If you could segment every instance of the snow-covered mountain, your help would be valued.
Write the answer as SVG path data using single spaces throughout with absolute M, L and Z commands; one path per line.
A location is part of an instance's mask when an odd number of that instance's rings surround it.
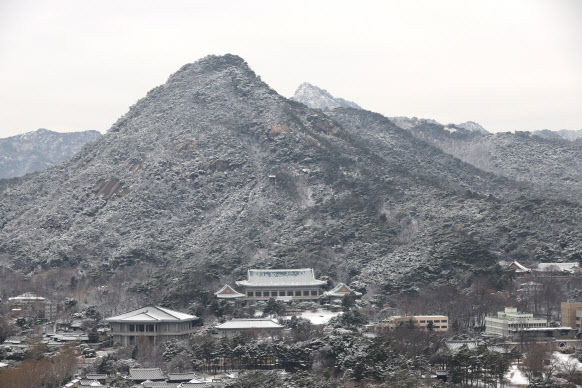
M 413 117 L 411 118 L 403 116 L 399 116 L 397 117 L 391 117 L 389 118 L 394 124 L 403 129 L 409 130 L 418 126 L 426 124 L 431 125 L 443 125 L 436 121 L 437 120 Z M 453 132 L 457 129 L 463 129 L 467 131 L 479 133 L 484 134 L 488 134 L 489 132 L 479 124 L 472 121 L 468 121 L 463 123 L 457 124 L 449 124 L 445 126 L 449 132 Z
M 459 127 L 472 132 L 476 132 L 484 134 L 488 134 L 489 132 L 479 124 L 475 122 L 472 121 L 468 121 L 463 123 L 454 125 L 457 127 Z
M 571 141 L 575 141 L 582 138 L 582 130 L 567 130 L 565 129 L 557 131 L 553 131 L 545 129 L 543 130 L 532 131 L 533 135 L 545 138 L 556 139 L 562 139 Z
M 78 132 L 60 133 L 44 129 L 39 129 L 35 131 L 6 138 L 0 139 L 0 179 L 5 178 L 19 177 L 31 172 L 40 171 L 50 166 L 58 163 L 70 157 L 75 153 L 85 144 L 101 136 L 99 132 L 94 130 Z
M 345 100 L 341 98 L 335 98 L 326 90 L 310 84 L 308 83 L 304 83 L 299 86 L 291 100 L 300 102 L 311 108 L 325 110 L 323 111 L 332 110 L 339 107 L 348 108 L 362 109 L 360 106 L 353 102 Z

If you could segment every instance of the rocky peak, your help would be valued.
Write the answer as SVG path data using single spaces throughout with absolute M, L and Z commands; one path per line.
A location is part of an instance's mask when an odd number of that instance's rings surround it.
M 332 110 L 339 107 L 348 108 L 362 109 L 360 106 L 353 102 L 345 100 L 341 98 L 335 98 L 326 90 L 310 84 L 306 82 L 300 85 L 291 99 L 292 100 L 300 102 L 311 108 L 325 110 Z

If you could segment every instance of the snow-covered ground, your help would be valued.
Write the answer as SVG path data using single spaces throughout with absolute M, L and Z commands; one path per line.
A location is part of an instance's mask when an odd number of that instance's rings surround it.
M 8 364 L 2 363 L 0 363 L 0 368 L 8 366 Z
M 515 386 L 524 386 L 528 385 L 528 380 L 526 377 L 518 367 L 517 365 L 511 365 L 510 369 L 508 372 L 505 376 L 505 378 L 509 380 L 510 385 Z
M 505 376 L 509 381 L 512 386 L 523 386 L 528 385 L 528 380 L 523 373 L 518 367 L 517 365 L 511 365 L 509 372 Z M 582 364 L 574 357 L 572 355 L 564 354 L 560 352 L 554 352 L 553 355 L 559 364 L 566 363 L 566 362 L 576 364 L 578 371 L 582 371 Z
M 572 356 L 573 355 L 564 354 L 560 352 L 554 352 L 554 356 L 559 362 L 560 363 L 567 363 L 565 362 L 571 363 L 576 366 L 578 371 L 582 371 L 582 363 L 579 362 L 577 358 Z
M 320 325 L 328 323 L 330 319 L 342 313 L 340 312 L 332 312 L 327 310 L 319 309 L 316 311 L 305 311 L 296 316 L 309 320 L 312 324 L 316 325 Z M 287 316 L 283 319 L 290 319 L 292 316 Z

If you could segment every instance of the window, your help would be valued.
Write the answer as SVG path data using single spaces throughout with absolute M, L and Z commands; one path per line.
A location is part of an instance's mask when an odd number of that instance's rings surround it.
M 309 296 L 309 290 L 304 290 L 303 292 L 303 296 Z
M 247 294 L 248 297 L 252 297 L 254 296 L 254 292 L 252 291 L 248 291 Z
M 285 291 L 284 290 L 280 290 L 279 292 L 279 296 L 285 296 Z
M 149 324 L 148 326 L 147 324 L 147 331 L 152 332 L 156 331 L 154 330 L 154 326 L 153 324 Z
M 131 324 L 129 326 L 129 330 L 130 332 L 134 332 L 135 330 L 135 325 Z
M 426 320 L 420 320 L 420 323 L 426 323 Z
M 312 290 L 311 293 L 312 296 L 317 296 L 318 294 L 319 293 L 315 290 Z
M 293 296 L 293 291 L 292 290 L 288 290 L 287 292 L 287 296 Z
M 447 326 L 441 326 L 442 329 L 447 329 Z
M 301 296 L 301 290 L 296 290 L 295 292 L 295 296 Z
M 434 320 L 434 323 L 440 323 L 440 320 Z

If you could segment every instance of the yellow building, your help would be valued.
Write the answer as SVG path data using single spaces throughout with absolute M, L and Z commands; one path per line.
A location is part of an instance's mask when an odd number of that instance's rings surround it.
M 561 322 L 562 326 L 565 326 L 573 328 L 580 329 L 580 321 L 576 321 L 576 311 L 578 308 L 582 308 L 582 302 L 576 302 L 573 300 L 569 300 L 566 302 L 561 302 Z
M 392 316 L 386 321 L 375 324 L 374 329 L 375 332 L 381 332 L 387 329 L 393 329 L 397 327 L 405 326 L 411 324 L 415 327 L 426 329 L 432 324 L 432 330 L 436 332 L 444 332 L 448 331 L 449 325 L 449 321 L 448 316 L 440 315 L 416 315 L 414 316 Z

